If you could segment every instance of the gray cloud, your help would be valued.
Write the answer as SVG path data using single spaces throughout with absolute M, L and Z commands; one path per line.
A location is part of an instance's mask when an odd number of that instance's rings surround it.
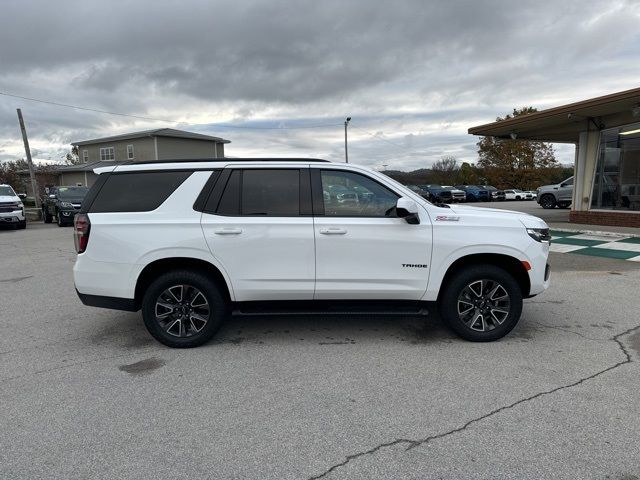
M 221 135 L 233 140 L 227 151 L 238 156 L 250 153 L 342 157 L 342 129 L 267 131 L 218 128 L 215 123 L 282 125 L 341 123 L 347 114 L 354 118 L 351 136 L 353 160 L 372 165 L 391 162 L 400 169 L 426 166 L 445 153 L 474 161 L 476 140 L 465 133 L 469 126 L 484 123 L 521 105 L 544 107 L 636 86 L 640 75 L 638 22 L 640 10 L 636 2 L 593 0 L 508 2 L 499 0 L 432 2 L 422 0 L 374 1 L 259 1 L 227 2 L 206 0 L 175 2 L 113 0 L 109 2 L 24 0 L 4 3 L 0 23 L 0 90 L 67 103 L 163 119 L 167 122 L 149 122 L 49 106 L 0 96 L 0 160 L 20 153 L 20 141 L 16 127 L 15 108 L 21 105 L 41 154 L 58 155 L 70 141 L 166 124 Z M 571 150 L 560 146 L 558 151 L 564 161 L 571 161 Z

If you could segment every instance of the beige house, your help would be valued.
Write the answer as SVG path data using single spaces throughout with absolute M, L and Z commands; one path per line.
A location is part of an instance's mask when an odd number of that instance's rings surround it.
M 212 159 L 224 157 L 224 145 L 231 142 L 223 138 L 179 130 L 168 128 L 157 129 L 71 143 L 77 149 L 81 164 L 57 167 L 58 185 L 80 185 L 91 186 L 97 176 L 92 172 L 95 168 L 127 162 L 149 162 L 159 160 L 199 159 Z
M 575 172 L 573 184 L 573 199 L 569 220 L 578 223 L 640 227 L 640 88 L 628 90 L 540 111 L 534 113 L 470 128 L 469 134 L 493 137 L 566 143 L 575 145 Z

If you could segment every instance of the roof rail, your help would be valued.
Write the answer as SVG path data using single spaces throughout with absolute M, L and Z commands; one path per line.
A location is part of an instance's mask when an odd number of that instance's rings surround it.
M 330 160 L 310 158 L 234 158 L 224 157 L 222 158 L 205 158 L 183 159 L 171 159 L 155 160 L 131 162 L 124 162 L 119 165 L 142 165 L 146 164 L 169 163 L 201 162 L 321 162 L 330 163 Z

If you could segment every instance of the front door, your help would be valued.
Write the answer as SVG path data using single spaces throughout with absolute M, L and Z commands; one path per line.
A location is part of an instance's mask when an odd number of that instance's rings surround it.
M 227 272 L 237 301 L 270 300 L 312 300 L 314 290 L 315 270 L 313 220 L 311 214 L 309 176 L 308 169 L 276 168 L 243 168 L 223 171 L 207 203 L 202 218 L 202 228 L 211 253 Z
M 311 169 L 314 203 L 314 214 L 316 250 L 316 278 L 315 299 L 392 299 L 417 300 L 421 298 L 427 287 L 432 241 L 432 225 L 426 212 L 420 207 L 420 224 L 413 225 L 396 216 L 395 207 L 399 195 L 369 176 L 351 171 L 319 167 Z

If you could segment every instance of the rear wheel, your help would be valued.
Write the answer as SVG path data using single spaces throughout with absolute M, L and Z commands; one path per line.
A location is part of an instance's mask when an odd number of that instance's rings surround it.
M 513 329 L 519 320 L 522 310 L 522 291 L 512 275 L 500 268 L 490 265 L 473 265 L 465 268 L 454 274 L 443 288 L 443 293 L 439 301 L 439 308 L 441 317 L 450 328 L 464 339 L 472 341 L 492 341 L 503 337 Z
M 552 209 L 556 206 L 556 202 L 554 196 L 550 194 L 544 194 L 540 199 L 540 205 L 545 209 Z
M 186 348 L 199 346 L 207 342 L 215 335 L 227 313 L 227 302 L 217 285 L 204 275 L 195 271 L 181 270 L 166 273 L 155 280 L 148 288 L 144 296 L 142 304 L 142 312 L 145 325 L 152 336 L 165 345 L 176 348 Z

